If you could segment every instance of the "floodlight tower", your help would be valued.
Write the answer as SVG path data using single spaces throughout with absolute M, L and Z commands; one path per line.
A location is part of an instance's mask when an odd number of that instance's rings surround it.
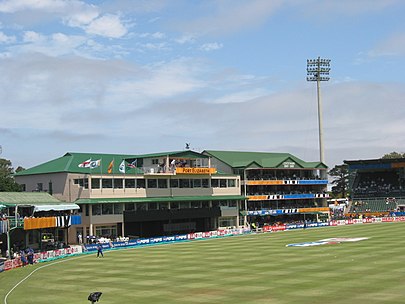
M 323 127 L 322 106 L 320 88 L 320 81 L 329 81 L 330 63 L 331 59 L 322 59 L 319 57 L 316 59 L 311 59 L 307 60 L 307 81 L 317 81 L 317 92 L 318 114 L 319 138 L 320 162 L 325 163 L 324 158 L 323 135 Z

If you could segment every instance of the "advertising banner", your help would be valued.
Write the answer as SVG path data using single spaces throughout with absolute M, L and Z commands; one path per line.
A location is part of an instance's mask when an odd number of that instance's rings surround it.
M 0 260 L 0 272 L 3 272 L 4 270 L 4 261 L 2 260 Z

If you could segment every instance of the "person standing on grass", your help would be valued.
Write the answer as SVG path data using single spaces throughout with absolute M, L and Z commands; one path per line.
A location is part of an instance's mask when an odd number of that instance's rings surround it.
M 28 263 L 24 250 L 20 250 L 20 257 L 22 264 L 23 267 L 27 265 Z
M 103 256 L 103 250 L 102 245 L 103 244 L 99 243 L 97 245 L 97 258 L 99 258 L 100 254 L 102 258 Z

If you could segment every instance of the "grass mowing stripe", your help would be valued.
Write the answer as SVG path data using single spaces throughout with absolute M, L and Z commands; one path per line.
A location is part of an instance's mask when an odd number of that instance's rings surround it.
M 21 284 L 34 274 L 36 272 L 46 267 L 52 266 L 55 264 L 57 264 L 80 258 L 85 256 L 78 256 L 80 257 L 75 257 L 70 259 L 55 261 L 57 262 L 50 262 L 49 264 L 43 265 L 35 269 L 25 277 L 12 287 L 6 295 L 5 294 L 4 300 L 4 304 L 7 304 L 7 299 L 10 294 Z M 29 267 L 28 265 L 27 267 Z
M 351 302 L 372 304 L 377 303 L 399 303 L 405 295 L 403 288 L 405 268 L 404 241 L 402 236 L 405 228 L 405 223 L 378 223 L 280 232 L 180 243 L 167 246 L 152 246 L 122 251 L 107 251 L 104 259 L 98 259 L 93 255 L 86 259 L 77 260 L 72 263 L 57 264 L 34 274 L 20 285 L 10 296 L 10 303 L 81 303 L 86 302 L 88 294 L 93 291 L 103 291 L 101 301 L 107 303 L 188 303 L 283 303 L 346 303 Z M 302 248 L 292 247 L 284 247 L 288 244 L 319 240 L 333 237 L 369 237 L 369 239 L 355 243 L 345 243 Z M 26 270 L 19 269 L 0 274 L 0 285 L 7 284 L 7 278 L 14 279 Z

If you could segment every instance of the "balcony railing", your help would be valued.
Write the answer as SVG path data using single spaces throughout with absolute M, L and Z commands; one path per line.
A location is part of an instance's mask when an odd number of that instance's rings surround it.
M 19 228 L 23 228 L 24 226 L 24 219 L 18 217 L 17 220 L 15 216 L 6 216 L 1 219 L 3 226 L 7 225 L 10 229 Z
M 196 174 L 205 175 L 214 174 L 217 172 L 216 168 L 212 167 L 191 167 L 185 166 L 187 167 L 169 166 L 170 167 L 164 166 L 160 166 L 156 165 L 156 166 L 143 167 L 139 168 L 145 175 L 164 174 L 168 175 L 185 174 Z

